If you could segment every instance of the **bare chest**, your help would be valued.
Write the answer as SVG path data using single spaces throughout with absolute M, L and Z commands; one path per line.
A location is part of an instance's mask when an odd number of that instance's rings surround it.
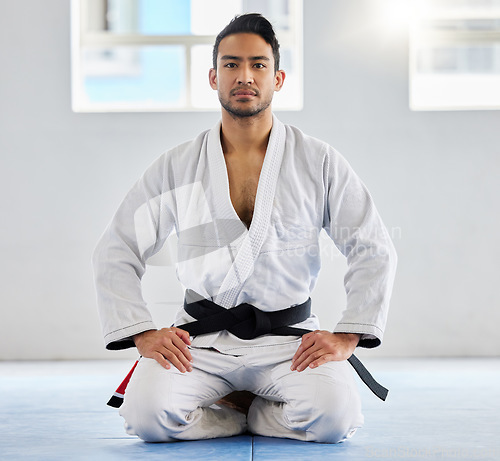
M 258 185 L 262 162 L 255 162 L 251 164 L 233 160 L 226 161 L 229 182 L 230 196 L 233 207 L 241 221 L 249 228 L 252 221 L 253 216 Z

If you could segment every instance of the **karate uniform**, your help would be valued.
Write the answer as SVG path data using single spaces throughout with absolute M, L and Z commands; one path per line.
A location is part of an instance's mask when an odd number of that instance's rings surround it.
M 125 198 L 98 244 L 93 257 L 99 310 L 107 349 L 119 349 L 134 346 L 131 336 L 156 327 L 141 294 L 141 280 L 147 259 L 158 252 L 172 231 L 178 234 L 177 277 L 185 288 L 226 308 L 248 302 L 266 313 L 280 310 L 305 302 L 313 291 L 320 268 L 319 233 L 324 229 L 347 259 L 348 269 L 345 278 L 347 305 L 334 331 L 361 334 L 360 347 L 375 347 L 382 341 L 396 265 L 395 249 L 366 188 L 342 156 L 327 144 L 304 134 L 297 128 L 283 124 L 275 117 L 259 180 L 252 223 L 248 230 L 240 220 L 231 203 L 226 165 L 220 142 L 220 123 L 191 141 L 169 150 L 151 165 Z M 219 332 L 196 336 L 192 342 L 194 372 L 182 374 L 173 368 L 167 371 L 151 359 L 142 359 L 132 377 L 121 412 L 129 432 L 151 441 L 206 438 L 233 435 L 250 427 L 253 433 L 338 443 L 363 424 L 358 396 L 347 362 L 333 362 L 299 373 L 290 371 L 290 361 L 300 343 L 296 336 L 265 335 L 251 340 L 242 340 L 224 330 Z M 247 389 L 257 394 L 247 419 L 228 408 L 217 409 L 209 406 L 234 389 Z M 321 327 L 313 313 L 307 320 L 291 326 L 313 330 Z M 180 308 L 174 325 L 180 325 L 195 320 Z M 311 383 L 326 387 L 311 396 Z

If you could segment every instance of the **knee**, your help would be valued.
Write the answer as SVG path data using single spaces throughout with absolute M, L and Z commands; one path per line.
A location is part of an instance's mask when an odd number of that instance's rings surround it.
M 360 398 L 356 388 L 344 382 L 338 382 L 316 376 L 310 381 L 308 398 L 297 400 L 287 405 L 286 418 L 291 429 L 305 432 L 305 440 L 326 443 L 339 443 L 352 436 L 357 429 L 363 425 Z
M 125 395 L 125 400 L 120 410 L 120 414 L 125 420 L 125 428 L 127 433 L 131 435 L 135 435 L 147 442 L 168 442 L 176 440 L 178 435 L 186 426 L 194 416 L 192 413 L 186 412 L 182 414 L 180 408 L 173 404 L 168 395 L 151 392 L 138 392 L 138 389 L 133 389 Z
M 338 443 L 350 438 L 363 423 L 363 416 L 361 412 L 361 404 L 359 395 L 357 389 L 343 383 L 337 383 L 323 386 L 321 384 L 316 390 L 316 394 L 313 405 L 311 407 L 311 423 L 307 431 L 308 435 L 308 440 L 325 443 Z
M 120 414 L 124 419 L 126 432 L 130 435 L 135 435 L 147 442 L 164 442 L 168 441 L 169 437 L 166 430 L 168 419 L 168 413 L 164 409 L 160 409 L 159 405 L 153 405 L 150 399 L 136 399 L 132 397 L 126 398 L 120 410 Z

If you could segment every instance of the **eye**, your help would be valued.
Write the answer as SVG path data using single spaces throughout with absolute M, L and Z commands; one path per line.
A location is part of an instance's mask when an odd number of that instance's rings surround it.
M 236 63 L 228 62 L 230 63 L 226 63 L 224 66 L 224 67 L 229 68 L 235 68 L 237 66 Z
M 266 68 L 265 64 L 261 63 L 257 63 L 253 66 L 259 69 L 263 69 Z

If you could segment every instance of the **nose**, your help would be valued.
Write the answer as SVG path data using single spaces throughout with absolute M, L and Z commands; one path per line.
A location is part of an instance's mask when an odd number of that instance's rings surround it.
M 250 69 L 244 66 L 243 66 L 241 67 L 240 68 L 240 72 L 238 76 L 238 84 L 241 85 L 248 85 L 253 83 L 254 79 L 253 80 L 253 75 Z

